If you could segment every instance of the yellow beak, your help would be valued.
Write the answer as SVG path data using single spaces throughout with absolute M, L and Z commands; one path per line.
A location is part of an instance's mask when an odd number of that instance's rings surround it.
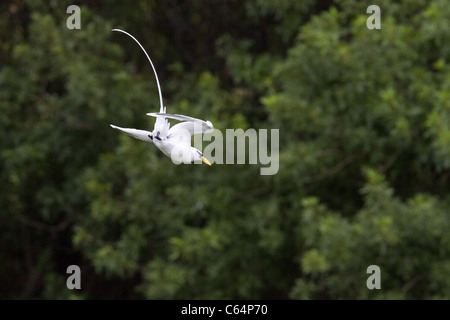
M 203 162 L 210 166 L 211 166 L 211 163 L 204 157 L 201 158 L 202 162 Z

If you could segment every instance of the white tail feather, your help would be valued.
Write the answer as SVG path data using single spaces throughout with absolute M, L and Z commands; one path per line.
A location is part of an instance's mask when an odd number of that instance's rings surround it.
M 120 29 L 112 29 L 112 31 L 116 31 L 121 32 L 127 35 L 133 39 L 134 41 L 138 43 L 138 44 L 144 52 L 153 69 L 157 84 L 160 101 L 160 111 L 161 113 L 165 113 L 165 109 L 163 106 L 163 100 L 160 86 L 159 81 L 156 70 L 149 56 L 144 48 L 139 42 L 136 38 L 127 32 Z

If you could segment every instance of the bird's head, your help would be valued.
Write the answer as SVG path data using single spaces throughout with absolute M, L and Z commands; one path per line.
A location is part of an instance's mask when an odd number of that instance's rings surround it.
M 202 152 L 199 150 L 193 147 L 191 147 L 191 153 L 193 161 L 198 161 L 200 160 L 210 166 L 211 166 L 211 163 L 204 157 Z

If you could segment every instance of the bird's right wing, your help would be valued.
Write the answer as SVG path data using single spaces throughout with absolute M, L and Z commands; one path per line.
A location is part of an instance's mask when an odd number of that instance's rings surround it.
M 173 119 L 181 121 L 185 121 L 175 125 L 168 131 L 168 135 L 174 135 L 179 134 L 183 131 L 189 133 L 189 135 L 204 133 L 208 133 L 212 132 L 214 128 L 211 122 L 183 115 L 162 113 L 147 113 L 147 115 L 157 117 L 157 119 L 161 117 Z
M 131 136 L 137 139 L 148 142 L 153 142 L 152 137 L 152 132 L 147 131 L 143 130 L 136 129 L 130 128 L 124 128 L 112 125 L 110 125 L 111 127 L 115 129 Z

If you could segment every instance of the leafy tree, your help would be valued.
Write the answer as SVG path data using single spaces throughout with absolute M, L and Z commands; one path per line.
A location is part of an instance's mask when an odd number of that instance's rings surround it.
M 450 253 L 448 179 L 450 162 L 448 96 L 450 81 L 449 62 L 449 10 L 444 1 L 400 1 L 388 4 L 380 2 L 382 30 L 367 30 L 366 3 L 353 0 L 331 1 L 275 1 L 269 0 L 201 2 L 191 1 L 133 1 L 81 1 L 82 30 L 68 30 L 65 25 L 69 2 L 15 1 L 1 5 L 0 133 L 0 237 L 2 245 L 0 252 L 0 298 L 17 298 L 280 299 L 442 299 L 450 298 Z M 129 38 L 109 31 L 114 27 L 126 29 L 139 39 L 156 64 L 168 111 L 211 120 L 217 129 L 280 128 L 280 167 L 276 176 L 260 176 L 260 165 L 175 165 L 155 147 L 110 130 L 109 123 L 152 130 L 153 121 L 144 114 L 158 109 L 159 102 L 153 73 L 139 47 Z M 82 290 L 74 293 L 65 287 L 67 266 L 77 263 L 82 269 Z M 381 290 L 369 290 L 366 285 L 368 265 L 381 267 Z

